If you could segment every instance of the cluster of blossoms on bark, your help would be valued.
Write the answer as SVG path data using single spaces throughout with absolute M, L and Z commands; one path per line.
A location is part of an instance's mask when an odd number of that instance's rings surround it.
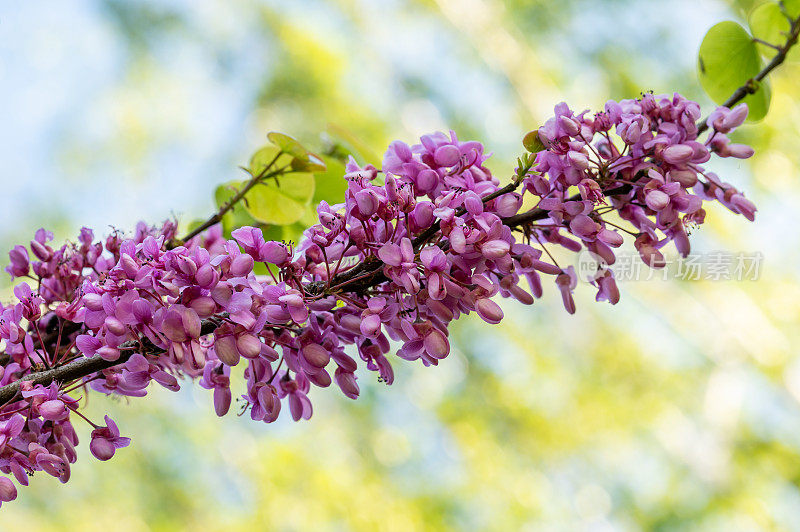
M 391 143 L 380 168 L 347 163 L 348 188 L 342 204 L 318 204 L 319 223 L 307 229 L 298 244 L 265 240 L 261 228 L 240 227 L 226 240 L 219 225 L 182 243 L 172 222 L 156 228 L 139 223 L 133 236 L 115 233 L 101 241 L 85 228 L 76 241 L 52 248 L 52 235 L 41 229 L 28 247 L 13 248 L 7 270 L 19 282 L 14 289 L 17 301 L 0 308 L 0 397 L 6 389 L 11 395 L 0 402 L 0 469 L 24 485 L 33 471 L 45 471 L 66 483 L 79 439 L 71 423 L 79 417 L 92 426 L 90 450 L 97 459 L 107 460 L 129 443 L 109 417 L 97 424 L 81 413 L 81 399 L 91 391 L 129 397 L 144 397 L 151 382 L 178 391 L 181 378 L 195 379 L 212 393 L 216 414 L 225 415 L 238 394 L 239 412 L 259 421 L 273 422 L 286 407 L 294 420 L 311 417 L 310 388 L 335 386 L 350 399 L 360 395 L 356 372 L 359 361 L 388 385 L 394 381 L 392 352 L 401 359 L 433 366 L 449 355 L 448 325 L 472 311 L 492 325 L 504 317 L 495 295 L 531 304 L 543 294 L 546 282 L 558 288 L 567 311 L 574 312 L 575 270 L 558 264 L 554 255 L 590 250 L 610 265 L 625 233 L 630 233 L 643 260 L 652 267 L 664 266 L 663 247 L 673 240 L 680 254 L 689 253 L 687 229 L 704 222 L 703 201 L 716 200 L 752 220 L 756 208 L 738 191 L 702 166 L 713 156 L 749 158 L 752 149 L 729 142 L 727 135 L 745 119 L 747 107 L 719 108 L 710 116 L 707 138 L 698 140 L 699 105 L 680 96 L 648 96 L 607 104 L 602 112 L 574 114 L 564 103 L 536 134 L 538 148 L 521 159 L 512 182 L 502 187 L 488 169 L 483 144 L 440 133 L 424 136 L 419 144 Z M 617 303 L 620 294 L 608 268 L 593 277 L 598 299 Z M 49 371 L 92 360 L 92 372 L 48 378 Z M 15 499 L 17 490 L 9 477 L 0 477 L 0 502 Z M 233 368 L 243 367 L 243 390 L 234 392 L 231 386 Z M 266 276 L 253 273 L 257 262 L 269 265 Z

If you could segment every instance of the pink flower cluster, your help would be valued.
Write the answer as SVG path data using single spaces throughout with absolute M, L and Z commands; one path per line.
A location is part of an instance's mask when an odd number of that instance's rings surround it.
M 563 103 L 556 106 L 554 116 L 537 132 L 546 149 L 538 153 L 535 171 L 525 178 L 526 190 L 541 199 L 537 205 L 548 213 L 548 219 L 527 233 L 541 244 L 550 243 L 574 252 L 585 248 L 595 254 L 604 266 L 595 274 L 593 282 L 598 288 L 597 299 L 616 303 L 619 293 L 608 266 L 615 263 L 614 249 L 624 242 L 617 228 L 635 236 L 634 244 L 644 262 L 656 268 L 665 266 L 662 248 L 672 241 L 682 256 L 688 255 L 690 248 L 687 230 L 703 223 L 706 213 L 703 207 L 703 200 L 717 200 L 732 211 L 753 220 L 757 208 L 734 187 L 703 167 L 713 156 L 747 158 L 754 154 L 749 146 L 731 143 L 726 135 L 744 122 L 748 111 L 745 103 L 731 110 L 720 106 L 710 115 L 708 122 L 712 128 L 704 142 L 698 140 L 699 105 L 677 94 L 672 96 L 645 94 L 640 99 L 607 102 L 604 111 L 592 114 L 586 111 L 576 115 Z M 570 291 L 575 284 L 574 271 L 568 271 L 569 281 L 563 276 L 559 282 L 568 311 L 575 312 Z
M 77 241 L 53 250 L 50 234 L 40 230 L 28 248 L 14 247 L 7 270 L 15 278 L 28 279 L 15 287 L 18 302 L 0 309 L 2 352 L 0 386 L 7 386 L 45 370 L 90 357 L 103 360 L 105 368 L 69 381 L 37 384 L 22 380 L 16 395 L 0 406 L 0 469 L 26 485 L 28 474 L 42 470 L 66 482 L 79 440 L 71 424 L 74 413 L 92 425 L 90 451 L 104 461 L 129 444 L 109 417 L 97 425 L 81 414 L 78 393 L 98 392 L 133 397 L 144 396 L 151 381 L 177 391 L 180 377 L 197 378 L 203 387 L 212 391 L 216 414 L 225 415 L 232 405 L 231 368 L 244 365 L 240 412 L 264 422 L 275 421 L 286 403 L 294 420 L 311 417 L 310 388 L 335 384 L 349 399 L 358 397 L 357 358 L 389 385 L 395 380 L 390 355 L 394 345 L 399 358 L 434 366 L 450 353 L 449 322 L 474 311 L 487 323 L 497 324 L 504 316 L 493 296 L 511 297 L 527 305 L 543 294 L 541 274 L 552 276 L 568 311 L 574 312 L 575 271 L 558 265 L 546 246 L 555 245 L 573 252 L 586 248 L 612 263 L 623 236 L 603 217 L 614 211 L 636 236 L 635 244 L 645 262 L 658 267 L 663 245 L 674 240 L 682 253 L 689 252 L 685 226 L 703 222 L 702 200 L 715 199 L 751 219 L 755 208 L 740 193 L 700 166 L 713 155 L 749 157 L 749 148 L 729 143 L 725 135 L 743 121 L 747 108 L 719 109 L 712 116 L 713 130 L 705 142 L 696 141 L 699 106 L 679 96 L 609 102 L 604 113 L 575 115 L 563 104 L 538 132 L 546 148 L 518 172 L 514 182 L 502 189 L 485 165 L 484 146 L 439 133 L 422 137 L 420 144 L 391 143 L 380 169 L 347 164 L 348 187 L 343 204 L 318 204 L 319 223 L 307 229 L 299 246 L 265 240 L 260 229 L 242 226 L 226 242 L 219 227 L 174 248 L 175 224 L 155 228 L 140 224 L 132 238 L 117 233 L 98 243 L 86 228 Z M 609 270 L 597 275 L 598 298 L 615 303 L 620 296 Z M 8 478 L 0 476 L 0 502 L 14 499 L 17 490 Z M 254 273 L 256 262 L 270 265 L 266 277 Z M 527 193 L 537 206 L 520 212 Z

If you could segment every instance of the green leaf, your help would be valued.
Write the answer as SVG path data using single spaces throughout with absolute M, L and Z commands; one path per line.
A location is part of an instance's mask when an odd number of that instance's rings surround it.
M 295 139 L 285 134 L 277 132 L 270 132 L 267 136 L 271 143 L 285 153 L 292 157 L 291 166 L 294 171 L 303 172 L 316 172 L 325 170 L 325 165 L 320 157 L 310 152 Z
M 538 129 L 529 132 L 525 135 L 522 142 L 525 149 L 531 153 L 537 153 L 546 149 L 538 134 Z
M 345 169 L 345 165 L 339 160 L 329 156 L 321 156 L 326 166 L 326 171 L 314 173 L 315 185 L 315 190 L 312 203 L 313 208 L 321 201 L 324 200 L 331 204 L 342 203 L 344 200 L 344 194 L 348 187 L 348 182 L 344 179 Z
M 273 132 L 268 133 L 267 137 L 269 141 L 286 153 L 296 158 L 303 159 L 309 154 L 309 151 L 305 148 L 295 139 L 285 134 L 273 131 Z
M 308 153 L 305 159 L 292 158 L 291 167 L 294 171 L 305 172 L 324 172 L 326 169 L 326 165 L 322 158 L 312 153 Z
M 275 170 L 289 164 L 292 160 L 290 155 L 282 154 L 282 150 L 276 147 L 267 145 L 259 149 L 252 156 L 249 165 L 249 172 L 254 176 L 262 175 L 266 171 L 268 164 L 273 163 L 271 170 Z
M 349 152 L 353 155 L 360 164 L 372 164 L 380 169 L 382 160 L 381 156 L 373 151 L 367 144 L 361 141 L 358 137 L 348 130 L 332 123 L 328 128 L 330 135 L 340 143 Z
M 313 196 L 315 187 L 314 176 L 309 173 L 300 173 L 292 172 L 276 178 L 271 178 L 254 187 L 246 196 L 245 208 L 250 215 L 257 220 L 267 224 L 286 225 L 296 222 L 303 216 L 309 203 Z
M 701 43 L 698 60 L 698 68 L 700 83 L 712 100 L 719 104 L 723 103 L 735 90 L 757 74 L 761 68 L 761 59 L 755 43 L 743 27 L 731 20 L 716 24 L 708 32 Z M 745 97 L 743 101 L 749 105 L 748 120 L 760 120 L 765 116 L 769 107 L 770 93 L 768 84 L 764 81 L 756 92 Z
M 791 17 L 796 18 L 800 15 L 800 0 L 783 0 L 783 4 L 787 12 Z
M 248 214 L 243 205 L 243 202 L 239 202 L 230 210 L 222 218 L 223 231 L 227 236 L 233 230 L 240 227 L 249 225 L 253 226 L 259 224 L 254 218 Z M 218 186 L 215 191 L 215 201 L 218 208 L 227 202 L 246 184 L 243 182 L 236 181 Z
M 749 17 L 749 24 L 751 32 L 753 36 L 771 44 L 782 46 L 785 44 L 790 27 L 789 21 L 783 13 L 777 3 L 773 2 L 769 2 L 759 6 L 752 11 Z M 758 43 L 757 47 L 762 54 L 770 58 L 774 56 L 777 52 L 774 48 Z M 800 52 L 797 48 L 793 48 L 787 55 L 787 59 L 795 60 L 800 59 Z M 800 0 L 797 0 L 797 7 L 800 11 Z

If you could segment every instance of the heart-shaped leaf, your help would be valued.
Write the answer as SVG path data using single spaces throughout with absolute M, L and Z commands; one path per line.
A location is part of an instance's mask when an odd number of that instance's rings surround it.
M 326 167 L 326 171 L 314 173 L 315 183 L 315 191 L 312 203 L 315 207 L 320 201 L 324 200 L 331 204 L 341 203 L 344 202 L 344 196 L 349 184 L 344 178 L 345 170 L 345 166 L 342 162 L 335 158 L 327 156 L 322 156 Z
M 700 83 L 714 102 L 722 104 L 737 88 L 745 84 L 759 72 L 762 64 L 759 52 L 752 38 L 743 27 L 731 20 L 716 24 L 708 32 L 701 43 L 698 60 L 698 68 Z M 747 96 L 743 100 L 749 107 L 748 120 L 760 120 L 765 116 L 769 107 L 770 93 L 768 84 L 764 81 L 755 93 Z
M 309 173 L 292 172 L 276 178 L 270 178 L 253 188 L 246 196 L 245 210 L 255 219 L 267 224 L 286 225 L 296 222 L 303 216 L 312 197 L 315 189 L 314 176 Z
M 750 30 L 754 37 L 771 44 L 781 46 L 786 42 L 788 32 L 790 31 L 790 23 L 778 4 L 773 2 L 769 2 L 759 6 L 752 11 L 748 19 Z M 777 52 L 774 48 L 758 43 L 757 47 L 763 55 L 771 59 Z M 787 59 L 795 61 L 800 59 L 800 49 L 795 47 L 788 52 Z M 800 0 L 797 1 L 798 7 L 800 9 Z

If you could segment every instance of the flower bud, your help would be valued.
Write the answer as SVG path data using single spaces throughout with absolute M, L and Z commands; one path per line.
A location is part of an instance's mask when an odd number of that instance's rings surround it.
M 90 450 L 97 459 L 102 461 L 106 461 L 113 457 L 116 449 L 113 443 L 103 437 L 93 437 L 90 443 Z
M 450 346 L 446 336 L 442 332 L 435 328 L 432 328 L 424 338 L 423 343 L 426 352 L 432 357 L 436 359 L 443 359 L 449 354 Z
M 477 215 L 483 213 L 483 203 L 480 197 L 475 193 L 471 191 L 464 194 L 464 206 L 467 211 L 468 212 L 473 215 Z
M 674 181 L 680 183 L 682 187 L 687 188 L 694 186 L 698 180 L 697 172 L 693 170 L 689 169 L 673 169 L 669 171 L 669 177 Z
M 187 336 L 194 339 L 199 338 L 202 324 L 198 315 L 195 311 L 187 307 L 182 306 L 177 309 L 180 315 L 184 330 Z
M 416 184 L 420 192 L 425 193 L 433 191 L 438 183 L 439 177 L 435 171 L 430 169 L 425 169 L 420 171 L 416 179 Z
M 488 298 L 481 298 L 476 301 L 475 306 L 477 312 L 482 319 L 488 323 L 492 324 L 496 324 L 500 322 L 504 316 L 504 313 L 498 304 Z
M 260 355 L 263 345 L 259 338 L 254 334 L 250 333 L 239 334 L 236 340 L 236 348 L 243 357 L 251 359 L 258 357 Z
M 576 310 L 575 303 L 572 294 L 572 279 L 567 273 L 562 273 L 557 276 L 556 283 L 562 295 L 562 301 L 567 312 L 571 314 L 574 314 Z
M 355 374 L 351 372 L 343 371 L 342 368 L 337 368 L 334 377 L 337 384 L 342 391 L 348 398 L 355 399 L 359 396 L 360 390 L 356 380 Z
M 355 199 L 359 212 L 365 219 L 373 215 L 378 209 L 379 203 L 373 192 L 367 189 L 358 191 L 355 195 Z
M 104 346 L 99 348 L 96 352 L 99 356 L 105 360 L 110 361 L 114 361 L 119 359 L 120 355 L 120 350 L 116 349 L 109 346 Z
M 279 242 L 269 241 L 262 245 L 259 250 L 259 257 L 260 261 L 278 265 L 284 264 L 290 257 L 285 245 Z
M 753 148 L 747 145 L 743 144 L 728 144 L 726 151 L 727 155 L 735 158 L 744 159 L 748 158 L 753 156 L 754 152 Z
M 95 311 L 103 310 L 102 297 L 100 294 L 94 293 L 87 293 L 83 295 L 83 302 L 87 309 Z
M 227 387 L 214 387 L 213 398 L 215 413 L 220 417 L 224 416 L 229 410 L 232 398 L 231 390 Z
M 496 240 L 492 240 L 485 243 L 481 246 L 481 251 L 484 256 L 485 257 L 492 260 L 501 258 L 509 253 L 510 249 L 510 245 L 507 241 L 498 239 Z
M 513 193 L 505 194 L 495 199 L 495 210 L 500 217 L 506 217 L 511 216 L 517 213 L 522 204 L 522 198 L 519 194 Z
M 622 245 L 624 241 L 623 237 L 616 231 L 611 230 L 606 228 L 602 228 L 599 232 L 597 236 L 599 240 L 610 246 L 614 247 L 618 247 Z
M 9 252 L 10 264 L 6 269 L 13 277 L 21 277 L 27 275 L 29 272 L 30 266 L 28 252 L 23 246 L 17 245 Z
M 254 260 L 250 255 L 244 254 L 240 254 L 233 259 L 229 270 L 231 275 L 235 277 L 242 277 L 247 275 L 253 270 Z
M 319 368 L 325 367 L 330 362 L 330 353 L 325 348 L 318 344 L 314 343 L 304 346 L 301 350 L 301 356 L 312 366 Z
M 119 261 L 119 265 L 122 269 L 128 279 L 135 279 L 139 269 L 139 267 L 135 260 L 128 254 L 123 254 Z
M 747 117 L 748 111 L 748 107 L 746 103 L 741 103 L 732 109 L 722 120 L 722 126 L 725 130 L 729 131 L 741 125 Z
M 559 124 L 566 134 L 573 137 L 579 135 L 580 129 L 577 122 L 573 119 L 562 115 L 558 119 Z
M 347 330 L 353 333 L 360 334 L 360 324 L 361 320 L 356 316 L 351 314 L 347 314 L 342 316 L 340 320 L 340 325 Z
M 196 283 L 202 288 L 210 289 L 215 284 L 218 279 L 218 274 L 211 265 L 207 263 L 199 267 L 195 275 Z
M 43 244 L 36 240 L 30 242 L 32 253 L 42 261 L 48 261 L 52 258 L 53 254 L 52 250 L 47 246 Z
M 233 334 L 215 338 L 214 347 L 215 351 L 218 358 L 221 362 L 229 366 L 234 366 L 239 363 L 240 355 L 237 347 L 237 343 Z
M 754 221 L 755 213 L 757 209 L 755 205 L 741 194 L 737 193 L 731 197 L 731 203 L 736 210 L 738 212 L 744 216 L 750 221 Z
M 668 195 L 663 192 L 659 190 L 653 190 L 646 194 L 645 202 L 652 210 L 659 211 L 664 209 L 669 205 L 670 199 Z
M 216 309 L 216 303 L 210 296 L 201 296 L 194 299 L 189 303 L 189 307 L 196 312 L 199 317 L 206 318 L 212 315 Z
M 117 318 L 112 316 L 108 316 L 104 323 L 109 332 L 117 336 L 121 336 L 125 334 L 127 329 L 125 325 Z
M 447 144 L 436 149 L 434 153 L 434 161 L 438 166 L 447 167 L 451 167 L 457 164 L 460 158 L 460 150 L 455 146 L 451 144 Z
M 9 502 L 15 500 L 17 496 L 17 490 L 14 484 L 8 477 L 2 476 L 0 479 L 0 501 L 5 502 Z
M 677 145 L 667 146 L 662 153 L 662 158 L 667 162 L 671 164 L 682 164 L 690 161 L 695 153 L 691 146 L 678 144 Z
M 370 314 L 363 319 L 360 324 L 360 330 L 363 335 L 369 337 L 374 337 L 379 331 L 380 333 L 381 323 L 380 316 L 376 314 Z
M 588 157 L 584 154 L 580 152 L 572 150 L 568 152 L 567 157 L 570 163 L 581 170 L 587 170 L 590 165 Z
M 45 419 L 53 421 L 63 419 L 66 415 L 66 407 L 62 401 L 57 399 L 44 401 L 39 407 L 39 414 Z

